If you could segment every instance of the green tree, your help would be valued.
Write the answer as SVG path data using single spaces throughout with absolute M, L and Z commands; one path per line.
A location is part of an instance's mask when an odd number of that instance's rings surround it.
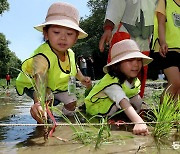
M 7 71 L 7 66 L 6 66 L 9 60 L 10 60 L 10 56 L 9 55 L 10 51 L 8 47 L 9 42 L 5 39 L 5 37 L 1 32 L 0 35 L 0 69 L 1 75 L 0 73 L 0 78 L 3 78 L 5 74 L 6 72 L 7 74 L 8 69 Z
M 13 79 L 13 77 L 17 77 L 17 75 L 19 72 L 15 69 L 13 68 L 17 68 L 19 69 L 21 65 L 21 60 L 18 58 L 17 57 L 14 52 L 10 51 L 9 47 L 8 46 L 10 43 L 10 41 L 6 40 L 6 38 L 4 34 L 2 33 L 0 33 L 0 73 L 1 71 L 0 76 L 0 78 L 5 78 L 6 73 L 9 73 Z M 1 16 L 4 12 L 9 10 L 9 4 L 7 0 L 0 0 L 0 14 Z
M 10 42 L 6 40 L 5 36 L 1 33 L 0 34 L 0 72 L 1 72 L 0 74 L 0 78 L 4 78 L 7 72 L 9 72 L 9 73 L 12 77 L 16 77 L 19 72 L 15 69 L 13 68 L 20 68 L 21 64 L 21 60 L 18 58 L 17 57 L 14 52 L 11 52 L 8 46 Z
M 81 18 L 80 23 L 81 28 L 88 33 L 88 37 L 84 39 L 78 41 L 74 47 L 73 48 L 73 49 L 76 53 L 76 58 L 81 55 L 84 55 L 85 59 L 86 58 L 91 55 L 93 57 L 94 61 L 95 75 L 97 78 L 101 78 L 104 74 L 102 70 L 102 67 L 106 64 L 107 54 L 107 50 L 109 49 L 106 49 L 106 52 L 102 53 L 99 50 L 99 41 L 101 36 L 103 32 L 103 26 L 104 20 L 107 4 L 107 0 L 89 0 L 87 4 L 88 8 L 89 7 L 91 14 L 85 19 Z
M 9 9 L 9 4 L 7 0 L 0 0 L 0 14 L 1 16 L 3 12 L 4 14 L 4 11 L 8 11 Z

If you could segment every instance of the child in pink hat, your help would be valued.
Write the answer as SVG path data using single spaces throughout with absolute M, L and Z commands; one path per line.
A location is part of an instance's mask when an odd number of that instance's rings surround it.
M 70 4 L 62 2 L 56 2 L 51 5 L 47 13 L 45 20 L 42 24 L 35 26 L 38 31 L 43 32 L 45 42 L 36 49 L 30 58 L 24 61 L 22 65 L 22 71 L 17 78 L 16 83 L 16 88 L 19 95 L 23 95 L 25 93 L 29 96 L 34 100 L 34 104 L 32 106 L 30 111 L 33 118 L 39 123 L 43 123 L 43 116 L 47 119 L 47 115 L 46 111 L 44 112 L 42 105 L 41 106 L 42 101 L 47 101 L 51 100 L 54 106 L 63 101 L 64 105 L 62 111 L 65 115 L 69 116 L 73 116 L 76 106 L 76 102 L 77 98 L 74 92 L 75 88 L 75 82 L 77 78 L 82 84 L 84 84 L 86 87 L 91 86 L 91 82 L 90 78 L 83 75 L 76 65 L 74 52 L 70 48 L 76 43 L 77 39 L 82 39 L 87 37 L 87 33 L 82 30 L 79 26 L 79 12 L 75 7 Z M 27 74 L 32 77 L 32 82 L 30 81 L 25 74 Z M 35 83 L 35 89 L 33 86 L 31 82 Z
M 137 76 L 142 67 L 150 63 L 153 60 L 140 52 L 140 50 L 135 41 L 127 39 L 114 44 L 111 50 L 111 61 L 105 66 L 104 66 L 103 70 L 106 74 L 92 89 L 88 95 L 85 99 L 86 112 L 91 115 L 99 115 L 110 116 L 114 114 L 118 110 L 122 109 L 130 120 L 135 123 L 133 130 L 133 133 L 139 135 L 147 135 L 148 131 L 147 127 L 143 120 L 138 114 L 140 111 L 142 103 L 142 99 L 139 95 L 141 84 Z

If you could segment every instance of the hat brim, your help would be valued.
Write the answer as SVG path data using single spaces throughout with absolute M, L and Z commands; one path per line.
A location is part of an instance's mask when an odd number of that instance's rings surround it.
M 122 54 L 120 59 L 118 56 L 113 59 L 113 61 L 112 61 L 103 67 L 103 69 L 104 73 L 108 73 L 109 69 L 108 71 L 108 67 L 121 61 L 133 58 L 142 58 L 143 66 L 148 65 L 151 61 L 152 63 L 153 59 L 145 55 L 138 51 L 129 51 L 131 52 L 126 51 L 125 53 L 124 51 L 124 57 Z
M 57 25 L 66 27 L 74 29 L 78 31 L 79 31 L 78 39 L 82 39 L 88 36 L 88 34 L 84 31 L 75 23 L 69 20 L 63 19 L 61 20 L 52 20 L 41 24 L 34 27 L 35 29 L 41 32 L 43 32 L 43 28 L 47 25 Z

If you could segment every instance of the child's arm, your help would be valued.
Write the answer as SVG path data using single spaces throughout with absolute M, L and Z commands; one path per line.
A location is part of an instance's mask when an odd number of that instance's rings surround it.
M 92 83 L 90 77 L 84 76 L 81 72 L 79 68 L 78 69 L 78 73 L 77 71 L 76 77 L 80 82 L 88 88 L 91 88 Z
M 137 113 L 131 105 L 127 99 L 123 99 L 120 101 L 120 105 L 122 109 L 124 109 L 125 114 L 126 114 L 131 121 L 137 123 L 144 123 L 144 124 L 135 124 L 134 128 L 133 129 L 133 133 L 137 135 L 147 135 L 149 134 L 148 130 L 147 125 L 146 125 L 143 120 Z
M 160 45 L 160 51 L 159 51 L 161 56 L 164 57 L 166 57 L 166 55 L 168 51 L 168 46 L 166 42 L 166 38 L 165 33 L 166 29 L 165 25 L 166 21 L 166 16 L 159 12 L 157 12 L 158 26 L 158 30 Z

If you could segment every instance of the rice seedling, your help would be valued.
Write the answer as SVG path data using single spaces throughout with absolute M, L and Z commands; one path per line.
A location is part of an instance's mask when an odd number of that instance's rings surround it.
M 42 120 L 44 124 L 48 124 L 47 117 L 48 116 L 52 119 L 55 125 L 54 125 L 53 129 L 49 132 L 49 127 L 45 125 L 44 128 L 44 138 L 45 142 L 47 140 L 49 135 L 52 136 L 52 132 L 54 131 L 56 124 L 56 122 L 49 108 L 50 105 L 52 105 L 52 103 L 54 100 L 54 98 L 52 93 L 49 89 L 45 88 L 47 87 L 47 84 L 46 79 L 47 79 L 46 75 L 47 75 L 45 70 L 45 72 L 40 74 L 35 74 L 34 76 L 30 75 L 32 74 L 32 70 L 30 69 L 26 72 L 23 71 L 15 68 L 17 70 L 23 73 L 30 82 L 35 92 L 37 99 L 41 106 L 44 113 L 48 115 L 42 115 L 41 111 L 40 113 L 39 111 L 39 119 L 41 119 Z
M 179 127 L 179 117 L 180 103 L 178 99 L 178 103 L 176 103 L 176 99 L 175 101 L 172 96 L 168 93 L 165 93 L 164 97 L 163 102 L 161 105 L 160 102 L 156 102 L 157 106 L 151 105 L 151 112 L 154 114 L 148 114 L 148 119 L 152 120 L 153 121 L 157 123 L 153 126 L 153 125 L 150 126 L 154 127 L 153 132 L 152 130 L 152 135 L 156 138 L 160 139 L 164 138 L 168 138 L 170 136 L 172 128 L 173 129 L 176 125 L 177 127 L 177 131 Z
M 97 149 L 104 143 L 105 144 L 109 144 L 117 142 L 117 139 L 119 143 L 122 142 L 124 143 L 123 138 L 121 135 L 116 136 L 112 136 L 110 126 L 108 123 L 109 118 L 98 115 L 96 115 L 90 118 L 89 119 L 78 110 L 77 111 L 74 115 L 74 117 L 76 125 L 69 120 L 69 118 L 64 115 L 60 110 L 55 107 L 51 107 L 51 108 L 57 115 L 62 117 L 69 125 L 73 132 L 72 139 L 73 140 L 79 141 L 81 143 L 86 146 L 86 145 L 93 144 L 95 145 L 94 148 Z M 86 125 L 83 125 L 83 123 L 81 123 L 81 121 L 80 117 L 84 118 L 86 122 Z M 97 125 L 92 125 L 92 121 L 94 123 L 94 121 L 98 122 Z M 130 135 L 128 138 L 131 138 Z M 126 139 L 127 137 L 127 136 L 125 137 Z M 118 111 L 121 112 L 123 111 Z
M 69 125 L 73 132 L 73 140 L 76 140 L 85 145 L 92 144 L 92 143 L 96 143 L 96 146 L 94 147 L 98 148 L 101 142 L 101 138 L 103 135 L 103 139 L 107 139 L 110 133 L 110 131 L 107 127 L 107 122 L 105 125 L 105 120 L 103 120 L 101 121 L 101 125 L 100 129 L 96 128 L 95 126 L 91 125 L 90 120 L 87 119 L 81 112 L 77 111 L 78 112 L 74 114 L 75 123 L 79 125 L 77 125 L 75 126 L 69 119 L 69 118 L 64 115 L 60 110 L 54 107 L 52 109 L 55 113 L 63 118 Z M 81 121 L 77 113 L 87 121 L 85 122 L 89 124 L 90 125 L 83 126 L 83 122 L 82 124 Z M 105 130 L 109 131 L 106 133 L 104 133 L 104 129 Z M 95 118 L 94 116 L 93 118 Z

